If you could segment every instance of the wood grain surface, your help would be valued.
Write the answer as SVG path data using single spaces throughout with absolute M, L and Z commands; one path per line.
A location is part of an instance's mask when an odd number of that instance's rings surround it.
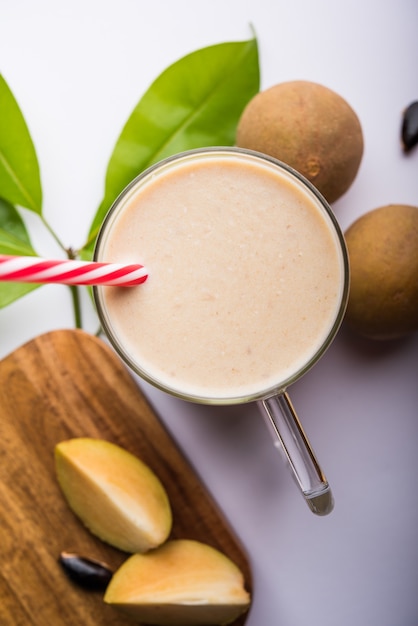
M 88 626 L 127 625 L 135 623 L 103 603 L 101 593 L 82 590 L 68 579 L 57 562 L 60 551 L 67 550 L 105 561 L 114 569 L 128 556 L 93 537 L 70 511 L 60 491 L 55 477 L 53 451 L 56 443 L 67 438 L 85 436 L 102 438 L 115 442 L 142 458 L 159 476 L 166 488 L 172 505 L 174 520 L 171 538 L 192 538 L 208 543 L 221 550 L 239 565 L 244 572 L 247 588 L 251 590 L 251 572 L 245 552 L 219 510 L 213 499 L 152 409 L 125 367 L 105 343 L 83 331 L 63 330 L 41 335 L 0 361 L 0 626 Z M 243 625 L 247 619 L 244 615 L 234 625 Z

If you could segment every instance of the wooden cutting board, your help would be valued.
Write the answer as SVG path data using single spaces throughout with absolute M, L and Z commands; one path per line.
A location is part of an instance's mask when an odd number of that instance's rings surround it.
M 105 561 L 114 569 L 128 556 L 94 538 L 70 511 L 58 487 L 54 470 L 53 450 L 56 443 L 67 438 L 83 436 L 103 438 L 119 444 L 144 460 L 159 476 L 167 490 L 172 506 L 174 519 L 172 537 L 197 539 L 220 549 L 242 568 L 249 590 L 251 585 L 251 573 L 245 553 L 210 495 L 157 416 L 120 360 L 103 341 L 81 330 L 52 331 L 31 341 L 0 362 L 0 625 L 5 626 L 93 626 L 128 625 L 134 622 L 103 603 L 101 593 L 82 590 L 66 578 L 57 560 L 61 551 L 68 550 Z M 247 619 L 244 615 L 234 625 L 243 625 Z

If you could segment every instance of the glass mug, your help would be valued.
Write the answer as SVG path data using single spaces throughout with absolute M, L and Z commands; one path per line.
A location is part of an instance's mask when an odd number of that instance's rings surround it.
M 316 189 L 298 173 L 279 161 L 262 154 L 238 148 L 214 147 L 183 152 L 153 165 L 131 182 L 112 205 L 99 232 L 94 255 L 96 261 L 139 263 L 146 267 L 149 276 L 144 284 L 131 288 L 94 286 L 93 291 L 98 314 L 104 331 L 115 350 L 134 372 L 157 388 L 184 400 L 211 405 L 224 405 L 257 402 L 274 436 L 276 445 L 283 451 L 305 500 L 314 514 L 325 515 L 333 509 L 333 499 L 330 487 L 289 398 L 287 388 L 309 370 L 326 351 L 341 324 L 347 303 L 349 284 L 348 258 L 343 236 L 331 209 Z

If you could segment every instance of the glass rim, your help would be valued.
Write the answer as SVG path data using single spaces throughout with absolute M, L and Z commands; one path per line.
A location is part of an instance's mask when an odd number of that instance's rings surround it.
M 191 394 L 169 386 L 155 378 L 144 369 L 131 357 L 114 332 L 106 312 L 106 306 L 101 295 L 104 288 L 100 286 L 93 286 L 93 296 L 100 323 L 105 334 L 116 352 L 135 374 L 153 386 L 175 397 L 191 402 L 209 405 L 226 405 L 241 404 L 266 399 L 284 391 L 308 372 L 315 365 L 328 349 L 335 337 L 343 320 L 348 300 L 350 276 L 348 254 L 343 232 L 329 203 L 310 181 L 297 171 L 285 163 L 266 154 L 239 147 L 213 146 L 184 151 L 165 158 L 147 168 L 134 178 L 120 193 L 110 207 L 100 227 L 94 248 L 93 259 L 100 262 L 100 248 L 110 223 L 123 204 L 128 195 L 135 192 L 136 187 L 158 170 L 162 170 L 181 161 L 212 155 L 240 155 L 272 164 L 300 182 L 305 189 L 312 194 L 332 225 L 341 255 L 341 262 L 343 282 L 340 294 L 340 299 L 334 321 L 322 343 L 306 362 L 288 377 L 260 391 L 241 395 L 216 397 Z

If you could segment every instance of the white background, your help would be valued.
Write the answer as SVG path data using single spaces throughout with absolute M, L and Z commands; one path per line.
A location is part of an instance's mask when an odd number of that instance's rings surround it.
M 418 150 L 403 156 L 399 141 L 402 109 L 418 97 L 418 3 L 414 0 L 291 0 L 194 0 L 73 0 L 65 3 L 52 0 L 0 0 L 0 69 L 19 102 L 32 133 L 41 166 L 45 217 L 68 246 L 81 245 L 102 195 L 106 165 L 119 132 L 140 97 L 159 73 L 181 56 L 207 45 L 251 37 L 251 23 L 259 40 L 262 89 L 289 79 L 309 79 L 326 85 L 344 96 L 359 115 L 364 130 L 365 152 L 360 171 L 350 191 L 333 206 L 343 230 L 364 212 L 388 203 L 418 204 Z M 314 516 L 303 501 L 271 441 L 255 406 L 218 409 L 185 404 L 143 385 L 147 393 L 229 519 L 248 552 L 254 576 L 254 600 L 247 626 L 416 626 L 418 622 L 418 452 L 418 335 L 388 344 L 360 340 L 344 328 L 321 362 L 291 389 L 294 402 L 335 494 L 336 510 L 324 519 Z M 74 326 L 68 288 L 48 285 L 0 312 L 0 358 L 37 334 L 53 329 Z M 25 213 L 38 253 L 51 256 L 59 252 L 35 216 Z M 84 312 L 87 330 L 97 330 L 93 311 Z

